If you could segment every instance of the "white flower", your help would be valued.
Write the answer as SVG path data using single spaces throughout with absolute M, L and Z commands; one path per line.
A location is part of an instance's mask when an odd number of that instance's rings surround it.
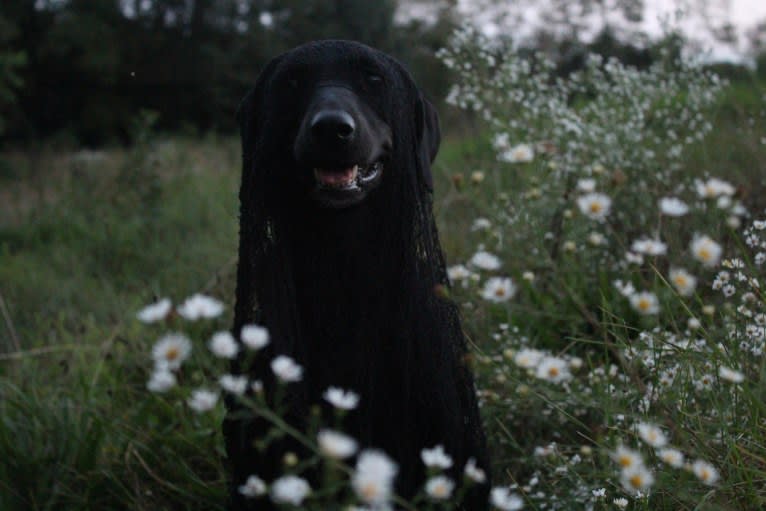
M 435 500 L 445 500 L 449 499 L 454 488 L 454 481 L 443 475 L 432 477 L 426 482 L 425 488 L 428 495 Z
M 197 389 L 192 392 L 191 396 L 187 401 L 188 405 L 196 412 L 201 413 L 213 409 L 218 401 L 218 393 L 204 389 Z
M 685 215 L 689 210 L 688 205 L 679 199 L 674 197 L 661 198 L 659 204 L 661 213 L 668 216 L 679 217 Z
M 655 425 L 647 423 L 639 423 L 637 426 L 637 430 L 640 437 L 645 443 L 652 447 L 664 447 L 667 443 L 667 437 L 661 429 Z
M 519 144 L 499 154 L 497 158 L 501 161 L 512 163 L 523 163 L 531 161 L 534 159 L 534 150 L 529 144 Z
M 194 294 L 183 302 L 177 309 L 179 314 L 186 319 L 194 321 L 203 318 L 213 318 L 219 316 L 223 311 L 224 307 L 222 303 L 214 298 L 200 294 Z
M 474 482 L 479 483 L 484 483 L 486 480 L 486 474 L 484 470 L 476 466 L 476 460 L 472 457 L 467 460 L 464 470 L 464 475 Z
M 633 492 L 644 492 L 654 484 L 654 476 L 647 468 L 642 465 L 623 470 L 621 477 L 621 483 L 626 490 Z
M 581 212 L 589 218 L 594 220 L 603 221 L 610 212 L 611 204 L 611 199 L 607 196 L 603 194 L 594 192 L 586 194 L 578 198 L 577 201 L 578 206 Z
M 656 295 L 648 291 L 641 291 L 630 296 L 630 302 L 632 307 L 638 312 L 643 315 L 648 315 L 657 314 L 659 311 L 659 303 Z
M 239 346 L 233 336 L 227 331 L 222 331 L 214 334 L 208 343 L 208 347 L 213 354 L 219 358 L 234 359 L 237 355 L 239 351 Z
M 524 503 L 521 497 L 514 493 L 511 493 L 509 489 L 502 487 L 496 487 L 491 490 L 490 497 L 491 504 L 502 511 L 515 511 L 520 510 L 524 507 Z
M 691 465 L 691 470 L 698 479 L 707 485 L 714 485 L 719 478 L 719 474 L 716 468 L 711 464 L 702 460 L 697 460 Z
M 713 267 L 717 265 L 720 259 L 722 253 L 722 249 L 720 245 L 707 236 L 703 235 L 694 238 L 690 246 L 693 256 L 705 266 L 708 267 Z
M 507 301 L 515 295 L 516 291 L 516 287 L 511 279 L 506 277 L 491 277 L 486 281 L 481 293 L 482 298 L 495 303 Z
M 176 385 L 177 381 L 175 375 L 167 369 L 161 369 L 153 371 L 151 377 L 147 383 L 147 389 L 152 392 L 159 393 L 164 393 Z
M 155 344 L 152 350 L 152 356 L 156 367 L 171 370 L 177 370 L 188 357 L 192 348 L 191 342 L 184 334 L 172 333 L 164 336 Z
M 675 468 L 679 468 L 683 466 L 684 459 L 684 455 L 679 450 L 672 448 L 664 448 L 657 452 L 658 457 L 665 463 L 670 466 Z
M 592 492 L 593 496 L 598 499 L 603 498 L 606 496 L 606 490 L 605 488 L 601 488 L 599 489 L 592 490 Z
M 466 280 L 470 278 L 472 274 L 470 270 L 465 266 L 461 264 L 450 266 L 447 270 L 448 278 L 453 284 L 457 281 L 462 281 Z
M 715 178 L 711 178 L 705 182 L 697 180 L 695 184 L 697 192 L 700 198 L 715 198 L 723 195 L 730 196 L 734 194 L 735 188 L 728 182 Z
M 351 410 L 356 408 L 359 402 L 359 395 L 351 390 L 345 390 L 335 387 L 329 387 L 323 394 L 324 399 L 336 408 L 343 410 Z
M 661 241 L 656 239 L 642 238 L 634 241 L 631 247 L 632 252 L 653 256 L 659 256 L 667 254 L 667 245 Z
M 267 329 L 261 326 L 253 324 L 249 324 L 242 327 L 240 336 L 242 341 L 245 346 L 251 349 L 256 350 L 262 349 L 269 344 L 269 333 Z
M 472 228 L 471 226 L 471 231 L 476 231 L 489 229 L 491 227 L 491 223 L 488 219 L 484 218 L 477 218 L 473 223 Z
M 644 258 L 642 254 L 638 254 L 628 251 L 627 251 L 625 255 L 625 259 L 627 263 L 640 265 L 644 263 Z
M 603 244 L 605 242 L 605 238 L 604 235 L 598 232 L 591 232 L 588 236 L 588 241 L 591 245 L 595 246 L 599 246 Z
M 357 447 L 357 442 L 351 437 L 342 433 L 327 429 L 323 429 L 318 434 L 318 443 L 320 451 L 325 455 L 331 458 L 338 459 L 345 459 L 355 454 Z
M 242 395 L 247 388 L 248 380 L 247 376 L 227 374 L 223 374 L 219 379 L 220 386 L 227 392 L 237 395 Z
M 620 509 L 624 509 L 628 506 L 628 502 L 629 503 L 627 499 L 623 497 L 613 499 L 613 503 Z
M 671 282 L 681 296 L 689 296 L 693 294 L 696 288 L 697 280 L 696 278 L 684 269 L 678 268 L 670 269 L 669 276 Z
M 271 499 L 278 504 L 290 504 L 294 506 L 300 506 L 311 490 L 309 484 L 302 478 L 292 475 L 287 475 L 279 478 L 272 483 L 271 490 Z
M 594 192 L 596 188 L 596 180 L 588 178 L 586 179 L 579 179 L 577 183 L 577 189 L 583 192 Z
M 723 366 L 719 366 L 719 377 L 724 380 L 734 383 L 741 383 L 744 379 L 744 374 L 739 371 Z
M 484 251 L 477 251 L 471 259 L 470 263 L 477 268 L 490 271 L 499 269 L 501 265 L 500 261 L 498 257 L 488 252 Z
M 358 497 L 365 503 L 378 506 L 388 503 L 392 493 L 394 478 L 398 470 L 397 465 L 386 455 L 382 452 L 377 450 L 365 450 L 359 455 L 354 473 L 351 482 L 353 488 Z
M 442 445 L 438 445 L 430 449 L 421 449 L 421 458 L 424 464 L 428 467 L 434 468 L 447 469 L 451 467 L 453 463 L 452 458 L 446 454 Z
M 164 298 L 156 302 L 141 309 L 137 314 L 137 319 L 142 322 L 147 323 L 152 323 L 164 319 L 170 311 L 172 307 L 171 301 L 167 298 Z
M 504 150 L 508 148 L 510 144 L 509 141 L 509 137 L 508 133 L 498 133 L 493 137 L 492 144 L 495 149 L 500 150 Z
M 643 460 L 639 452 L 621 445 L 616 448 L 616 450 L 610 454 L 610 457 L 619 465 L 622 470 L 627 470 L 635 468 L 639 466 L 643 466 Z
M 270 365 L 273 372 L 282 382 L 299 382 L 302 378 L 303 372 L 303 368 L 291 358 L 285 355 L 279 355 L 272 360 Z
M 250 475 L 244 484 L 239 486 L 238 489 L 239 493 L 248 498 L 252 498 L 267 494 L 267 489 L 265 482 L 255 475 Z
M 525 348 L 518 351 L 514 357 L 514 363 L 521 368 L 530 369 L 536 367 L 544 357 L 544 353 L 538 350 L 527 348 Z
M 537 367 L 536 374 L 537 378 L 538 378 L 557 383 L 568 380 L 571 378 L 568 365 L 566 361 L 557 357 L 547 356 L 542 359 Z

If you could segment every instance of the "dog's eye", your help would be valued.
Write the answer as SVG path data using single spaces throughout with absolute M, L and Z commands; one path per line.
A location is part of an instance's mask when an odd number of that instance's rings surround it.
M 379 74 L 373 73 L 372 74 L 371 72 L 366 74 L 366 78 L 368 82 L 374 85 L 375 85 L 379 84 L 383 82 L 383 78 Z

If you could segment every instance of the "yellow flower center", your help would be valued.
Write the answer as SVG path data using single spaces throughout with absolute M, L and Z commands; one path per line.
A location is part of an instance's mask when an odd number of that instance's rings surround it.
M 498 297 L 504 297 L 506 293 L 505 294 L 505 289 L 501 287 L 499 287 L 495 289 L 495 295 Z
M 589 208 L 590 212 L 596 214 L 596 213 L 600 213 L 603 209 L 601 204 L 597 202 L 591 202 L 589 206 Z
M 549 377 L 553 378 L 557 377 L 560 373 L 559 369 L 556 367 L 551 367 L 548 369 L 548 373 Z
M 643 485 L 643 479 L 640 474 L 635 474 L 629 478 L 629 482 L 632 487 L 637 489 L 642 487 Z
M 702 481 L 706 481 L 710 479 L 710 472 L 708 469 L 704 469 L 704 468 L 700 471 L 700 475 L 699 476 Z
M 377 485 L 371 482 L 369 482 L 362 486 L 360 490 L 361 497 L 367 501 L 373 500 L 377 497 L 379 493 L 379 489 Z
M 621 467 L 626 468 L 627 468 L 633 465 L 633 458 L 627 455 L 623 455 L 618 458 L 618 463 Z
M 701 247 L 698 251 L 698 256 L 701 260 L 706 261 L 710 260 L 712 256 L 708 248 L 704 247 Z
M 687 278 L 683 275 L 679 275 L 675 277 L 674 281 L 677 286 L 682 288 L 687 286 L 688 282 Z
M 638 308 L 643 311 L 648 310 L 650 307 L 650 303 L 648 299 L 643 298 L 639 300 L 638 304 Z
M 165 357 L 167 360 L 172 361 L 176 359 L 180 356 L 180 351 L 178 347 L 174 346 L 168 348 L 166 352 Z

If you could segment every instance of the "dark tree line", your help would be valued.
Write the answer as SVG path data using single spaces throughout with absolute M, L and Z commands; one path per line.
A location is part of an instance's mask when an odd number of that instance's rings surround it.
M 130 126 L 144 108 L 158 112 L 160 129 L 233 130 L 236 106 L 267 60 L 276 54 L 307 41 L 322 38 L 356 39 L 394 54 L 409 64 L 435 95 L 443 94 L 444 70 L 439 67 L 432 54 L 443 43 L 451 23 L 447 18 L 435 25 L 393 23 L 397 0 L 165 0 L 3 0 L 0 4 L 0 136 L 13 141 L 35 140 L 64 132 L 83 144 L 95 144 L 130 139 Z

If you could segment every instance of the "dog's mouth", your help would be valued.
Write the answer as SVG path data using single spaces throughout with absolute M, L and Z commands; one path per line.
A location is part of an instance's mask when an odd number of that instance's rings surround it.
M 376 179 L 382 171 L 383 167 L 383 162 L 379 160 L 367 165 L 355 164 L 349 167 L 329 168 L 323 168 L 315 167 L 313 170 L 314 177 L 319 190 L 347 191 L 352 191 L 361 189 Z

